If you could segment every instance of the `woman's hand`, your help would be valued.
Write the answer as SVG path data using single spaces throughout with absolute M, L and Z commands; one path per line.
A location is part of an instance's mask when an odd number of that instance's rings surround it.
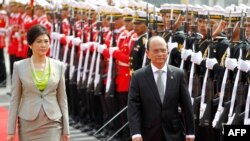
M 15 137 L 15 135 L 7 135 L 7 141 L 14 141 Z
M 63 134 L 63 141 L 70 141 L 70 135 L 68 134 Z

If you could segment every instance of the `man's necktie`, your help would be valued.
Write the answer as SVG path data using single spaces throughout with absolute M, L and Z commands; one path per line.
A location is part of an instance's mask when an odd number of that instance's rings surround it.
M 164 95 L 165 95 L 164 92 L 164 84 L 162 79 L 162 75 L 163 71 L 162 70 L 158 70 L 157 73 L 158 73 L 157 82 L 156 82 L 158 90 L 161 100 L 162 104 L 163 103 Z

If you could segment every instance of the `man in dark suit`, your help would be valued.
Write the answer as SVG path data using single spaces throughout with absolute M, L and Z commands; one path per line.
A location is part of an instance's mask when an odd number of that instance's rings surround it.
M 148 43 L 149 45 L 147 49 L 147 57 L 151 60 L 151 64 L 136 71 L 132 75 L 128 99 L 128 111 L 127 111 L 131 135 L 133 141 L 194 141 L 194 121 L 192 108 L 190 96 L 187 87 L 185 79 L 183 70 L 170 65 L 166 64 L 167 57 L 167 53 L 166 42 L 161 36 L 155 36 L 150 39 Z M 178 111 L 178 107 L 181 107 L 184 117 L 184 121 Z

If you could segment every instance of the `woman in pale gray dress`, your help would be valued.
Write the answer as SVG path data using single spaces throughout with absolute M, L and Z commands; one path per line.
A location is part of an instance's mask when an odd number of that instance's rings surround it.
M 64 68 L 64 64 L 56 60 L 50 58 L 45 55 L 49 52 L 50 40 L 49 35 L 45 27 L 41 25 L 34 25 L 27 33 L 27 40 L 31 53 L 30 57 L 14 63 L 14 68 L 12 80 L 12 94 L 10 103 L 8 125 L 8 132 L 7 141 L 13 141 L 15 137 L 16 123 L 18 123 L 18 136 L 20 141 L 69 141 L 69 134 L 68 111 L 67 98 L 65 90 Z

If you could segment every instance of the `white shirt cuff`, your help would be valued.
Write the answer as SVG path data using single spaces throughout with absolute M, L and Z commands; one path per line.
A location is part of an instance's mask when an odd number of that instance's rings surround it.
M 196 135 L 186 135 L 186 138 L 193 138 L 194 140 L 195 136 Z
M 137 137 L 142 137 L 141 134 L 136 134 L 132 136 L 132 140 L 133 139 Z M 195 135 L 186 135 L 186 138 L 195 138 Z
M 132 136 L 132 139 L 139 137 L 142 137 L 141 134 L 136 134 Z

